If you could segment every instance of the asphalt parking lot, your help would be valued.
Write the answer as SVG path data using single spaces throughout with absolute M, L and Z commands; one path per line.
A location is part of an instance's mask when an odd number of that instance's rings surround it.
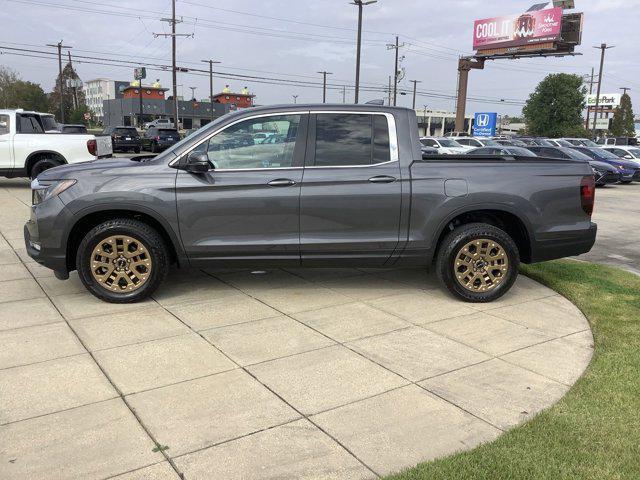
M 592 353 L 592 337 L 585 317 L 562 296 L 522 276 L 511 292 L 495 303 L 471 306 L 450 298 L 424 270 L 294 269 L 259 273 L 223 270 L 175 272 L 150 301 L 132 305 L 105 304 L 86 293 L 75 275 L 64 283 L 25 256 L 21 228 L 28 215 L 30 200 L 28 181 L 0 180 L 0 376 L 0 478 L 169 479 L 181 472 L 188 479 L 373 478 L 489 441 L 558 400 L 586 368 Z M 639 185 L 599 189 L 597 213 L 605 222 L 622 222 L 622 215 L 609 219 L 607 202 L 630 204 L 620 199 Z M 601 238 L 610 245 L 613 240 L 601 231 Z

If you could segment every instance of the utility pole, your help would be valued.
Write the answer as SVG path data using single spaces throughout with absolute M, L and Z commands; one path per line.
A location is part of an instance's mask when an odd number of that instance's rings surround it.
M 360 74 L 361 52 L 361 45 L 362 23 L 363 6 L 372 4 L 377 3 L 377 0 L 371 0 L 367 1 L 359 0 L 355 0 L 350 4 L 358 6 L 358 19 L 357 40 L 356 63 L 355 86 L 355 96 L 354 103 L 357 104 L 359 103 L 359 96 Z
M 398 35 L 395 38 L 395 44 L 387 44 L 387 50 L 395 49 L 395 53 L 394 74 L 393 101 L 393 105 L 396 106 L 397 100 L 397 93 L 398 73 L 399 49 L 404 46 L 404 43 L 400 45 Z
M 414 111 L 416 107 L 416 99 L 417 87 L 417 83 L 422 83 L 421 81 L 415 80 L 410 80 L 411 83 L 413 83 L 413 96 L 412 107 Z
M 613 46 L 609 46 L 608 47 L 606 43 L 602 43 L 599 47 L 597 46 L 593 48 L 598 48 L 601 50 L 600 69 L 599 67 L 598 83 L 596 96 L 595 115 L 594 113 L 593 128 L 592 134 L 594 138 L 596 133 L 597 115 L 598 109 L 600 96 L 604 61 L 605 53 L 607 49 L 614 48 Z
M 216 61 L 210 59 L 208 60 L 201 60 L 201 61 L 209 64 L 209 70 L 210 102 L 211 106 L 210 110 L 211 114 L 211 122 L 214 118 L 214 113 L 213 98 L 214 94 L 213 85 L 213 63 L 218 64 L 222 62 Z
M 631 88 L 629 87 L 620 87 L 621 90 L 623 90 L 623 95 L 625 95 L 628 93 L 626 92 L 631 90 Z
M 593 94 L 594 76 L 594 69 L 592 66 L 589 84 L 589 95 Z M 587 105 L 587 110 L 585 126 L 585 130 L 589 129 L 590 105 Z
M 176 33 L 176 24 L 182 22 L 182 20 L 176 20 L 176 0 L 172 0 L 172 14 L 171 18 L 164 18 L 160 20 L 171 24 L 171 33 L 153 33 L 154 37 L 164 36 L 165 37 L 171 37 L 172 41 L 172 75 L 174 120 L 176 129 L 179 129 L 178 112 L 177 79 L 177 74 L 178 68 L 176 64 L 176 37 L 180 36 L 189 37 L 193 37 L 195 34 L 180 34 Z M 181 67 L 180 71 L 185 72 L 189 70 Z
M 331 75 L 333 73 L 331 72 L 324 71 L 320 71 L 316 73 L 319 73 L 323 75 L 323 99 L 322 103 L 326 103 L 326 95 L 327 79 L 327 75 Z
M 297 103 L 297 99 L 299 95 L 295 94 L 297 95 L 292 95 L 294 102 L 292 103 L 296 104 Z
M 64 116 L 63 93 L 64 89 L 64 85 L 62 73 L 63 72 L 62 65 L 62 48 L 69 49 L 74 48 L 70 46 L 64 46 L 62 40 L 56 44 L 47 44 L 47 46 L 57 48 L 58 52 L 59 74 L 59 93 L 60 97 L 59 101 L 60 115 L 60 124 L 65 122 Z
M 388 105 L 391 106 L 392 98 L 392 78 L 390 75 L 388 78 Z

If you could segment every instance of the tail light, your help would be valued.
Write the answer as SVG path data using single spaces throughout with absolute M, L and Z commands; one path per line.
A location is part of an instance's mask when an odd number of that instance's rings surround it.
M 97 141 L 96 139 L 92 139 L 87 141 L 87 148 L 89 153 L 93 156 L 97 156 Z
M 157 141 L 161 140 L 160 139 L 160 136 L 156 136 L 155 139 Z
M 583 176 L 581 181 L 580 188 L 581 205 L 583 210 L 588 216 L 592 215 L 594 207 L 595 195 L 595 181 L 594 176 Z

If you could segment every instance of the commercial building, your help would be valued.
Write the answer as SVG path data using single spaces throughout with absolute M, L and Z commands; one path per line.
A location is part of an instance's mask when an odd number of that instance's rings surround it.
M 455 125 L 456 113 L 441 110 L 421 109 L 416 109 L 416 113 L 418 121 L 419 131 L 421 136 L 443 136 L 448 133 L 455 131 Z M 473 117 L 466 115 L 464 123 L 464 131 L 471 135 L 473 121 Z
M 85 81 L 84 89 L 87 105 L 97 121 L 102 122 L 104 114 L 103 103 L 106 100 L 111 100 L 123 97 L 123 90 L 131 84 L 126 81 L 118 81 L 102 78 Z

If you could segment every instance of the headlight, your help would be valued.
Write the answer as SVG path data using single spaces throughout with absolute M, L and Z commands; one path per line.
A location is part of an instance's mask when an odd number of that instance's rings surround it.
M 74 179 L 61 180 L 45 181 L 40 182 L 36 179 L 31 183 L 32 193 L 32 204 L 37 205 L 51 198 L 59 195 L 66 190 L 74 185 L 77 181 Z
M 624 170 L 624 166 L 621 165 L 617 165 L 617 168 L 620 170 Z

